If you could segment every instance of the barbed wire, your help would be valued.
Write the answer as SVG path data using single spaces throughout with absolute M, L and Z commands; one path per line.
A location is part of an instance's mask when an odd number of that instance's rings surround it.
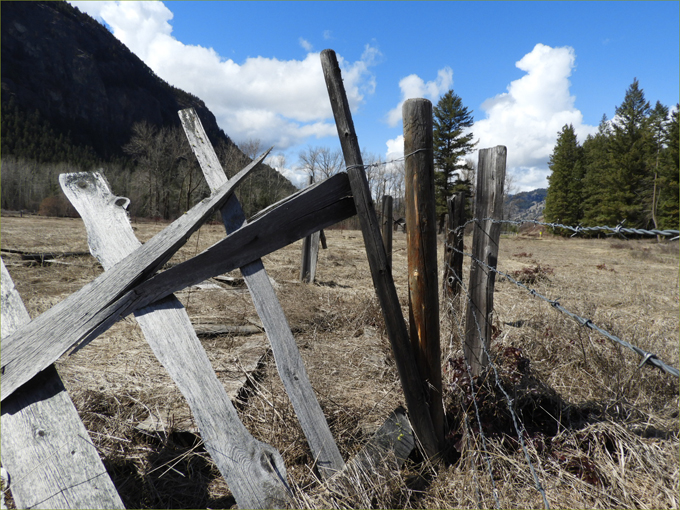
M 671 241 L 677 239 L 680 235 L 680 231 L 676 230 L 653 230 L 623 227 L 625 220 L 615 227 L 605 226 L 584 227 L 580 225 L 575 227 L 557 223 L 543 222 L 536 220 L 501 220 L 493 218 L 483 218 L 481 219 L 475 218 L 467 221 L 462 225 L 453 230 L 456 233 L 463 229 L 468 225 L 475 222 L 490 221 L 497 224 L 505 224 L 522 225 L 527 223 L 542 226 L 565 229 L 574 232 L 571 237 L 585 232 L 596 231 L 610 231 L 612 235 L 634 234 L 643 235 L 676 236 Z
M 504 395 L 508 409 L 511 415 L 514 427 L 534 481 L 537 491 L 541 494 L 544 504 L 545 510 L 550 510 L 550 508 L 545 491 L 541 484 L 530 457 L 523 437 L 526 430 L 522 421 L 518 419 L 513 408 L 513 400 L 506 391 L 500 381 L 500 376 L 484 341 L 480 325 L 475 314 L 473 313 L 476 329 L 481 340 L 481 344 L 488 361 L 488 366 L 492 368 L 495 378 L 495 383 Z M 459 275 L 454 272 L 452 273 L 459 282 L 467 297 L 468 305 L 474 305 L 465 285 L 462 281 Z M 466 358 L 465 362 L 468 372 L 472 385 L 472 376 Z M 481 432 L 482 424 L 478 420 Z M 476 418 L 479 420 L 479 414 Z
M 409 157 L 420 152 L 433 150 L 426 148 L 422 148 L 414 151 L 401 157 L 382 162 L 372 163 L 360 165 L 351 165 L 346 167 L 345 171 L 356 168 L 360 168 L 365 169 L 375 167 L 386 166 L 393 163 L 404 161 Z
M 488 269 L 504 277 L 519 287 L 523 288 L 532 295 L 548 303 L 555 309 L 570 317 L 580 324 L 596 331 L 602 335 L 618 344 L 631 350 L 643 358 L 638 368 L 646 364 L 654 366 L 676 377 L 680 377 L 680 373 L 678 369 L 667 364 L 654 354 L 644 350 L 612 334 L 593 323 L 591 319 L 584 318 L 570 311 L 562 306 L 557 299 L 551 300 L 512 277 L 512 276 L 489 265 L 480 260 L 473 255 L 460 250 L 454 247 L 450 247 L 455 251 L 469 257 L 479 265 Z M 460 282 L 460 278 L 456 275 L 457 278 Z
M 487 466 L 492 487 L 492 493 L 496 504 L 496 508 L 500 509 L 501 507 L 499 498 L 493 475 L 489 452 L 487 447 L 486 438 L 481 423 L 482 423 L 477 402 L 477 393 L 475 389 L 474 379 L 471 372 L 469 364 L 464 355 L 464 363 L 470 383 L 470 391 L 476 418 L 479 425 L 479 432 L 481 439 L 484 459 Z M 467 410 L 463 407 L 465 414 L 466 425 L 469 430 L 469 422 L 467 414 Z M 459 333 L 463 337 L 461 324 L 459 322 L 457 326 Z M 479 494 L 479 487 L 477 490 Z

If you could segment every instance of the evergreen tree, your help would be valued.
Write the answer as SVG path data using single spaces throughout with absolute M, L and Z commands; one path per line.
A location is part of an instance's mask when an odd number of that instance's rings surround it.
M 675 108 L 666 127 L 666 138 L 664 146 L 660 153 L 658 173 L 658 188 L 659 194 L 656 204 L 656 215 L 659 228 L 664 229 L 679 229 L 679 195 L 680 191 L 678 181 L 680 173 L 679 151 L 680 137 L 680 131 L 678 123 L 678 107 L 677 103 Z
M 473 132 L 464 133 L 473 125 L 473 115 L 463 104 L 461 98 L 450 89 L 439 101 L 433 109 L 433 121 L 434 131 L 433 135 L 434 153 L 436 213 L 442 220 L 447 211 L 446 201 L 449 196 L 458 191 L 466 191 L 469 197 L 472 184 L 469 179 L 460 179 L 460 172 L 464 173 L 468 168 L 464 158 L 473 151 L 476 144 L 473 140 Z
M 595 226 L 607 224 L 607 218 L 612 214 L 607 210 L 608 205 L 607 196 L 611 178 L 611 162 L 609 150 L 611 135 L 611 128 L 607 116 L 603 114 L 597 133 L 593 136 L 589 135 L 583 145 L 584 178 L 582 182 L 583 226 Z
M 616 108 L 611 141 L 612 175 L 608 195 L 608 224 L 616 224 L 625 219 L 630 227 L 646 227 L 651 220 L 651 207 L 653 176 L 648 167 L 647 149 L 650 141 L 649 126 L 650 104 L 646 100 L 636 78 L 626 92 L 623 103 Z
M 549 167 L 552 173 L 548 178 L 549 184 L 547 192 L 544 214 L 546 221 L 553 222 L 559 222 L 566 225 L 575 225 L 579 223 L 583 215 L 582 204 L 583 150 L 579 143 L 572 124 L 564 126 L 559 134 L 555 147 L 549 161 Z

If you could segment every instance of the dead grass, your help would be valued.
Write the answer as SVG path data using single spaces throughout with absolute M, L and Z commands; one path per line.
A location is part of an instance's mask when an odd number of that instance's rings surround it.
M 475 382 L 475 395 L 460 362 L 462 301 L 452 314 L 441 313 L 441 336 L 449 449 L 447 463 L 435 469 L 413 456 L 399 473 L 380 479 L 372 473 L 357 473 L 349 486 L 329 488 L 319 482 L 308 447 L 278 375 L 264 336 L 250 337 L 223 336 L 202 341 L 219 379 L 227 386 L 239 377 L 248 381 L 245 389 L 232 395 L 241 419 L 253 436 L 276 447 L 283 455 L 298 508 L 459 508 L 495 507 L 508 508 L 542 508 L 543 502 L 531 474 L 500 387 L 512 396 L 530 458 L 552 508 L 678 508 L 678 380 L 649 367 L 638 368 L 639 357 L 580 325 L 501 277 L 497 279 L 495 299 L 496 336 L 491 350 L 500 379 L 490 372 Z M 193 430 L 188 406 L 149 348 L 133 318 L 123 320 L 75 355 L 58 360 L 58 369 L 124 501 L 128 508 L 229 508 L 236 503 Z M 404 403 L 359 231 L 327 231 L 329 250 L 321 250 L 316 285 L 299 284 L 300 241 L 264 258 L 301 352 L 311 382 L 344 459 L 351 458 L 396 407 Z M 614 334 L 678 366 L 678 245 L 644 240 L 559 239 L 545 234 L 502 237 L 498 268 L 509 274 L 527 277 L 527 285 Z M 3 253 L 3 258 L 33 318 L 96 277 L 103 270 L 91 256 L 65 257 L 59 265 L 26 265 L 18 255 Z M 2 218 L 2 248 L 30 251 L 87 251 L 86 236 L 80 219 Z M 188 289 L 177 294 L 195 323 L 259 324 L 247 290 L 217 283 L 218 289 Z M 206 225 L 192 237 L 169 263 L 187 260 L 224 236 L 221 225 Z M 394 233 L 393 274 L 406 313 L 406 265 L 405 234 Z M 172 419 L 152 433 L 139 426 L 152 413 L 164 414 Z M 149 223 L 133 224 L 141 241 L 150 239 L 164 225 Z M 255 360 L 256 369 L 245 378 L 247 359 Z M 473 399 L 481 413 L 478 421 Z

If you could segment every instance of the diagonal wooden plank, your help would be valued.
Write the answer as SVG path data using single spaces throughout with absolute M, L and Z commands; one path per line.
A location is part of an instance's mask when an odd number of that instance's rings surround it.
M 209 359 L 195 333 L 185 309 L 177 299 L 172 295 L 153 305 L 136 311 L 135 316 L 147 341 L 156 356 L 166 369 L 188 402 L 206 448 L 223 476 L 241 508 L 265 508 L 285 506 L 288 498 L 287 488 L 284 484 L 286 471 L 282 458 L 276 449 L 253 438 L 242 424 L 230 399 L 214 372 Z M 101 263 L 107 271 L 141 245 L 134 234 L 126 213 L 110 190 L 107 182 L 100 173 L 61 174 L 60 181 L 63 191 L 79 213 L 85 224 L 92 253 Z M 271 467 L 271 462 L 278 469 L 281 479 Z M 79 186 L 84 181 L 89 186 Z
M 61 308 L 61 314 L 53 314 L 50 322 L 43 323 L 42 330 L 49 332 L 49 326 L 59 326 L 59 336 L 54 335 L 46 337 L 34 332 L 31 340 L 38 344 L 35 349 L 39 356 L 17 356 L 16 348 L 11 360 L 13 377 L 6 382 L 6 375 L 2 376 L 2 396 L 3 400 L 31 377 L 54 362 L 70 345 L 85 345 L 120 319 L 133 312 L 184 288 L 201 282 L 210 277 L 233 270 L 302 238 L 311 233 L 334 224 L 355 214 L 355 209 L 346 173 L 338 175 L 285 199 L 263 211 L 257 218 L 202 253 L 186 262 L 179 264 L 108 299 L 108 303 L 88 307 L 89 313 L 68 314 L 68 308 Z M 8 362 L 3 338 L 3 370 Z M 91 288 L 88 294 L 80 294 L 80 299 L 86 299 L 94 293 Z M 64 348 L 55 349 L 49 342 L 56 343 Z M 18 335 L 20 344 L 23 335 Z
M 253 302 L 270 341 L 279 374 L 300 422 L 321 475 L 326 478 L 343 468 L 344 463 L 310 383 L 296 343 L 285 315 L 260 258 L 241 268 L 241 272 L 252 296 Z M 227 179 L 211 144 L 194 109 L 179 111 L 181 121 L 190 144 L 199 162 L 211 190 L 222 186 Z M 228 235 L 247 223 L 241 206 L 236 196 L 232 196 L 221 211 L 223 222 Z
M 329 49 L 322 51 L 320 56 L 326 84 L 329 96 L 359 218 L 374 285 L 385 319 L 387 333 L 394 355 L 410 417 L 415 431 L 428 457 L 434 459 L 439 451 L 439 446 L 427 403 L 427 397 L 412 350 L 408 332 L 399 301 L 380 232 L 380 226 L 374 209 L 361 155 L 360 149 L 335 52 Z
M 1 394 L 3 400 L 20 386 L 52 363 L 76 343 L 72 339 L 82 337 L 88 330 L 82 328 L 92 316 L 159 269 L 186 241 L 199 226 L 227 201 L 236 186 L 267 156 L 268 151 L 235 176 L 216 193 L 201 202 L 111 269 L 103 274 L 63 301 L 2 340 L 2 377 Z M 89 183 L 80 180 L 80 185 L 87 187 Z
M 9 474 L 13 499 L 18 508 L 68 509 L 89 508 L 125 508 L 89 435 L 54 366 L 50 366 L 22 389 L 3 402 L 1 422 L 2 430 L 2 464 Z M 1 325 L 3 338 L 30 319 L 3 261 L 1 265 L 2 275 Z

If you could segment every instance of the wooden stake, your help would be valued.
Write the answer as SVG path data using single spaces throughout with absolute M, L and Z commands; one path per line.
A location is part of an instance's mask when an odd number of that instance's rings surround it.
M 427 456 L 433 459 L 439 451 L 438 443 L 426 401 L 426 394 L 422 387 L 420 374 L 410 346 L 408 332 L 389 267 L 363 164 L 360 149 L 354 127 L 335 52 L 327 49 L 321 52 L 321 60 L 325 79 L 349 178 L 356 209 L 360 222 L 374 285 L 385 319 L 387 334 L 391 344 L 400 377 L 411 422 Z
M 466 315 L 466 330 L 464 354 L 474 376 L 478 376 L 488 365 L 487 353 L 490 347 L 492 327 L 493 297 L 495 278 L 495 272 L 477 263 L 476 259 L 491 267 L 496 269 L 501 225 L 492 221 L 492 219 L 502 219 L 503 191 L 506 165 L 507 149 L 503 145 L 487 149 L 483 149 L 479 151 L 474 227 L 473 232 L 473 259 L 471 263 L 469 286 L 470 299 Z
M 464 229 L 456 230 L 465 224 L 465 192 L 458 192 L 447 198 L 448 221 L 444 254 L 444 269 L 443 286 L 445 299 L 449 300 L 453 303 L 454 298 L 459 294 L 461 286 L 462 276 L 463 257 L 464 241 Z
M 423 386 L 428 394 L 429 411 L 439 444 L 443 444 L 444 432 L 444 416 L 442 400 L 441 355 L 440 345 L 437 252 L 437 231 L 435 211 L 432 103 L 425 99 L 408 99 L 402 107 L 404 140 L 405 168 L 405 192 L 408 271 L 410 333 L 412 347 L 418 364 Z
M 393 223 L 393 200 L 391 196 L 385 195 L 382 200 L 382 235 L 387 257 L 389 267 L 392 268 L 392 251 L 393 229 L 392 225 Z

